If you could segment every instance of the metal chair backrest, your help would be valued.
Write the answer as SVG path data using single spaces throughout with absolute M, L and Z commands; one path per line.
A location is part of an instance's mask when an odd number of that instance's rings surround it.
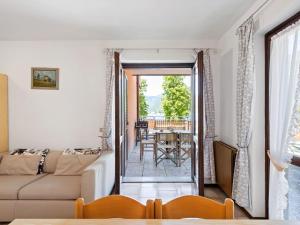
M 135 128 L 148 128 L 148 121 L 137 121 L 135 124 Z

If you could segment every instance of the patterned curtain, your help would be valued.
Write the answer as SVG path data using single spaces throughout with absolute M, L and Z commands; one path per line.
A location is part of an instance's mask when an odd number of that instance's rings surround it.
M 251 138 L 251 124 L 253 103 L 254 83 L 254 65 L 253 32 L 253 24 L 254 26 L 253 18 L 249 18 L 243 25 L 238 28 L 237 32 L 239 41 L 238 56 L 237 86 L 236 108 L 237 126 L 237 143 L 238 149 L 236 157 L 233 182 L 233 191 L 232 196 L 235 200 L 237 204 L 243 207 L 252 208 L 251 198 L 250 179 L 249 158 L 248 149 Z
M 104 127 L 102 133 L 103 138 L 102 141 L 102 149 L 105 150 L 112 150 L 112 114 L 113 110 L 112 109 L 113 105 L 112 104 L 113 100 L 114 88 L 114 50 L 112 49 L 107 49 L 105 53 L 106 55 L 106 74 L 105 72 L 106 78 L 106 103 L 105 108 Z
M 205 49 L 203 52 L 204 60 L 204 88 L 205 118 L 205 123 L 206 131 L 205 129 L 204 150 L 204 172 L 205 182 L 210 183 L 215 183 L 215 165 L 214 160 L 213 143 L 215 135 L 215 115 L 214 98 L 213 83 L 213 79 L 211 71 L 211 67 L 209 49 Z

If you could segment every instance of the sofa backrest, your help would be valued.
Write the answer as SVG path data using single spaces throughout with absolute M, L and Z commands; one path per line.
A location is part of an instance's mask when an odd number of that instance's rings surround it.
M 54 173 L 56 169 L 57 163 L 60 156 L 62 155 L 63 151 L 61 150 L 50 150 L 46 157 L 44 165 L 44 172 L 47 173 Z

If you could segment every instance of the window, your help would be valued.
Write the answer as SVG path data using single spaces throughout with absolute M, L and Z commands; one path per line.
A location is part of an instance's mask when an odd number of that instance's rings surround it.
M 266 181 L 270 181 L 266 185 L 266 213 L 272 219 L 286 219 L 299 220 L 300 218 L 300 154 L 300 58 L 300 11 L 298 13 L 269 32 L 265 35 L 266 53 L 266 136 L 266 151 L 270 150 L 272 158 L 280 165 L 286 164 L 292 156 L 292 160 L 286 169 L 278 168 L 271 164 L 269 160 L 266 160 Z M 288 183 L 288 190 L 286 184 L 286 183 Z

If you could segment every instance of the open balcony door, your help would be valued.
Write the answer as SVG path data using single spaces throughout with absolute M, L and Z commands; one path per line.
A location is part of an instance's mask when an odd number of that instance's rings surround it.
M 117 52 L 114 53 L 115 71 L 115 106 L 114 104 L 115 110 L 115 151 L 115 187 L 114 194 L 120 194 L 120 184 L 121 180 L 124 175 L 127 162 L 127 93 L 126 95 L 127 89 L 127 82 L 126 77 L 122 68 L 120 61 L 120 54 Z
M 203 98 L 203 75 L 204 71 L 203 56 L 203 51 L 201 51 L 197 54 L 197 58 L 192 71 L 191 88 L 192 86 L 192 129 L 194 146 L 193 150 L 192 161 L 193 159 L 192 168 L 192 174 L 197 185 L 198 189 L 198 194 L 204 197 L 204 153 L 203 149 L 204 137 L 203 138 L 204 130 L 204 121 L 203 114 L 204 109 Z

